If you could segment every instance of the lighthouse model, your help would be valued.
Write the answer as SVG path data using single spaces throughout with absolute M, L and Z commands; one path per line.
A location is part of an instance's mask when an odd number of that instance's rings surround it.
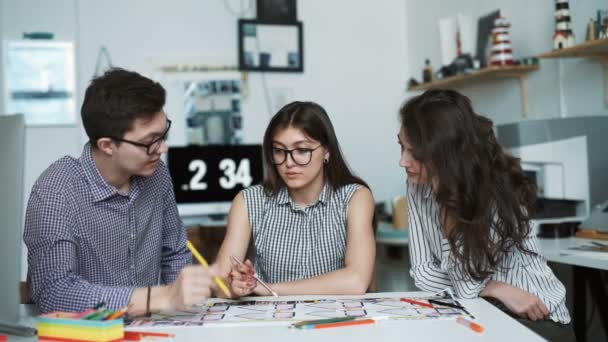
M 572 31 L 572 27 L 569 8 L 569 0 L 556 0 L 556 8 L 555 15 L 556 27 L 554 35 L 553 34 L 554 49 L 561 49 L 570 47 L 575 45 L 575 37 Z
M 490 66 L 499 66 L 514 65 L 514 62 L 509 32 L 510 23 L 503 17 L 497 17 L 494 22 L 494 27 L 492 30 L 492 46 L 490 60 Z

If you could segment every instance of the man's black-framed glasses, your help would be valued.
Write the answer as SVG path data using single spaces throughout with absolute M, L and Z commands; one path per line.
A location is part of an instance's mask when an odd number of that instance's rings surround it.
M 286 161 L 288 153 L 296 165 L 300 166 L 304 166 L 309 164 L 312 158 L 312 152 L 322 146 L 322 144 L 312 149 L 308 148 L 296 148 L 289 150 L 276 147 L 272 147 L 272 160 L 275 165 L 280 165 Z
M 151 142 L 147 144 L 139 142 L 132 141 L 125 139 L 116 138 L 112 138 L 113 140 L 128 143 L 137 146 L 145 148 L 148 155 L 152 155 L 158 152 L 163 143 L 167 138 L 171 125 L 171 120 L 167 119 L 167 127 L 163 134 L 159 137 L 155 139 Z

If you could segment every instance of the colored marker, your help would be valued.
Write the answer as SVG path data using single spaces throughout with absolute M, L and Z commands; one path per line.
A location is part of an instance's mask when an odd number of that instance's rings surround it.
M 142 337 L 164 337 L 169 338 L 174 337 L 174 334 L 155 332 L 132 331 L 131 331 L 125 331 L 124 334 L 124 340 L 133 341 L 138 341 L 142 339 Z
M 304 326 L 299 329 L 321 329 L 330 328 L 359 325 L 372 324 L 376 323 L 374 319 L 366 319 L 362 320 L 356 320 L 340 322 L 332 323 L 320 324 Z
M 346 316 L 344 317 L 340 317 L 324 319 L 314 320 L 307 320 L 294 323 L 291 327 L 297 328 L 300 327 L 321 324 L 325 324 L 342 322 L 355 320 L 359 317 L 357 316 Z
M 434 308 L 432 304 L 422 302 L 406 298 L 400 298 L 401 301 L 416 305 L 429 308 Z
M 76 319 L 80 319 L 85 317 L 91 314 L 96 312 L 96 310 L 94 309 L 88 309 L 84 311 L 76 314 L 74 317 Z
M 484 327 L 479 324 L 465 318 L 461 316 L 457 317 L 456 322 L 467 327 L 476 332 L 481 333 L 484 331 Z
M 127 307 L 124 308 L 119 310 L 111 314 L 104 319 L 106 320 L 112 320 L 120 318 L 125 315 L 127 311 Z
M 99 314 L 103 312 L 103 310 L 95 310 L 95 311 L 89 314 L 82 317 L 82 319 L 87 320 L 91 320 L 98 316 Z
M 459 305 L 458 304 L 445 302 L 433 299 L 428 299 L 429 303 L 431 303 L 437 305 L 449 307 L 459 309 L 463 309 L 465 308 Z
M 89 320 L 103 320 L 107 317 L 113 314 L 115 312 L 112 310 L 101 310 L 91 317 L 87 318 Z

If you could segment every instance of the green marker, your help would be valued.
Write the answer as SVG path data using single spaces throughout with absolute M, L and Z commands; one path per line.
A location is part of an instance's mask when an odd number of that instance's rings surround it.
M 360 316 L 344 316 L 346 317 L 328 318 L 329 319 L 312 320 L 302 321 L 292 324 L 292 327 L 296 327 L 308 325 L 335 323 L 342 322 L 354 320 L 358 318 L 360 318 Z

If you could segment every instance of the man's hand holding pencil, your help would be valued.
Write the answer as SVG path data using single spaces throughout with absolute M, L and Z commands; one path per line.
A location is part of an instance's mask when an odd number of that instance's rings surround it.
M 211 296 L 212 292 L 217 286 L 213 278 L 219 276 L 219 271 L 216 265 L 206 268 L 196 265 L 194 266 L 188 266 L 183 269 L 175 282 L 167 287 L 168 309 L 186 310 L 191 309 L 193 305 L 199 304 L 204 302 Z

